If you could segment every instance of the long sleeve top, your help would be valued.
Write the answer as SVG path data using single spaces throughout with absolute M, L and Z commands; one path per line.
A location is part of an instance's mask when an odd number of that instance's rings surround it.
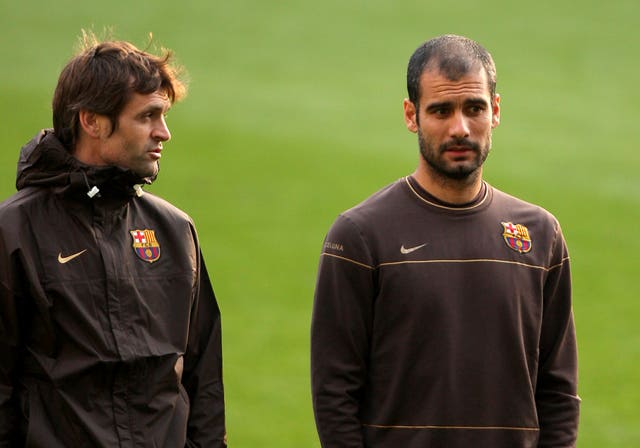
M 201 253 L 194 224 L 186 214 L 156 196 L 132 188 L 139 180 L 130 172 L 114 167 L 85 167 L 68 154 L 50 131 L 45 131 L 23 148 L 19 165 L 18 192 L 0 205 L 0 447 L 223 447 L 225 434 L 220 313 Z M 96 186 L 100 193 L 89 197 L 86 193 Z
M 458 208 L 435 202 L 410 176 L 397 181 L 339 216 L 327 234 L 320 259 L 311 328 L 311 365 L 313 406 L 322 447 L 352 447 L 492 447 L 574 447 L 580 406 L 577 394 L 577 353 L 571 299 L 569 254 L 558 221 L 543 209 L 514 198 L 484 183 L 484 193 L 471 204 Z

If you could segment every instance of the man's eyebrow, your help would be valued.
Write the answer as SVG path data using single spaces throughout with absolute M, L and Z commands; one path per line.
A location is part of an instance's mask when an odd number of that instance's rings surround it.
M 436 102 L 428 104 L 425 109 L 428 112 L 432 112 L 437 110 L 449 108 L 453 107 L 453 101 L 442 101 L 440 102 Z M 463 104 L 467 106 L 471 105 L 488 107 L 489 104 L 485 98 L 479 97 L 477 98 L 470 98 L 465 100 Z
M 425 110 L 429 112 L 445 108 L 449 108 L 452 107 L 453 102 L 447 101 L 444 101 L 440 102 L 428 103 Z
M 149 104 L 142 109 L 139 114 L 154 113 L 160 112 L 161 113 L 165 113 L 169 111 L 171 106 L 167 106 L 163 104 Z
M 488 104 L 489 104 L 485 98 L 471 98 L 466 100 L 465 100 L 464 104 L 469 105 L 477 105 L 488 106 Z

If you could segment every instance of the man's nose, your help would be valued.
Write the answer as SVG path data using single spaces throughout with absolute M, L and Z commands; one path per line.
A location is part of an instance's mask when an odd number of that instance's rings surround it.
M 450 129 L 450 133 L 451 137 L 460 138 L 468 138 L 470 134 L 468 117 L 467 117 L 461 112 L 456 112 L 451 119 L 452 120 Z
M 171 134 L 167 125 L 166 121 L 163 116 L 159 121 L 154 129 L 152 137 L 161 141 L 169 141 L 171 138 Z

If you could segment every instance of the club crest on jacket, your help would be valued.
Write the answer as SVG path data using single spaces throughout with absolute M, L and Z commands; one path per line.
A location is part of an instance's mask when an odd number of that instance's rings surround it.
M 147 262 L 152 263 L 158 260 L 160 256 L 160 246 L 155 236 L 155 231 L 147 229 L 141 230 L 138 229 L 129 231 L 133 239 L 132 246 L 137 256 L 141 259 Z
M 514 224 L 510 222 L 502 222 L 503 230 L 503 238 L 507 245 L 512 249 L 522 254 L 530 251 L 532 247 L 532 242 L 527 227 L 520 224 Z

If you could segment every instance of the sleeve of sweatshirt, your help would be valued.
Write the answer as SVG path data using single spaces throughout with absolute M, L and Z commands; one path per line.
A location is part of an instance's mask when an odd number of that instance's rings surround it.
M 540 429 L 539 447 L 574 447 L 577 439 L 580 400 L 577 394 L 577 373 L 578 369 L 576 336 L 572 308 L 570 265 L 568 251 L 559 226 L 556 224 L 556 234 L 550 266 L 544 288 L 544 307 L 539 348 L 539 369 L 536 390 L 536 400 Z
M 367 361 L 372 327 L 375 268 L 371 252 L 361 231 L 350 219 L 340 215 L 329 231 L 324 242 L 319 264 L 311 326 L 311 367 L 312 399 L 317 429 L 322 447 L 363 447 L 362 426 L 358 416 L 367 374 Z

